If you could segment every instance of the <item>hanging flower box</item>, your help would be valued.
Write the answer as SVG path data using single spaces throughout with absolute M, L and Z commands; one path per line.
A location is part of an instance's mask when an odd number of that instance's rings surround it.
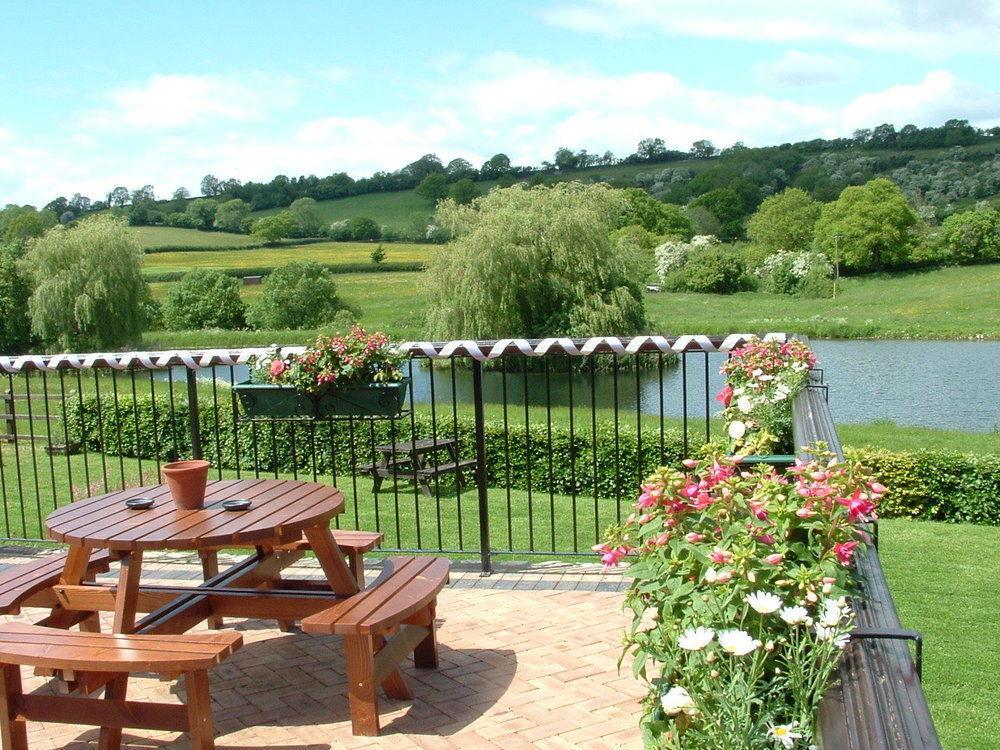
M 303 394 L 293 386 L 246 382 L 235 384 L 234 390 L 247 414 L 253 417 L 282 417 L 309 416 L 318 418 L 340 416 L 395 416 L 401 412 L 409 385 L 409 378 L 390 383 L 347 386 L 330 389 L 319 395 Z
M 319 338 L 313 346 L 300 353 L 283 355 L 277 347 L 251 361 L 249 380 L 235 385 L 233 390 L 250 417 L 391 417 L 401 413 L 410 379 L 404 377 L 401 367 L 403 356 L 390 345 L 388 337 L 381 333 L 369 334 L 355 325 L 348 334 Z

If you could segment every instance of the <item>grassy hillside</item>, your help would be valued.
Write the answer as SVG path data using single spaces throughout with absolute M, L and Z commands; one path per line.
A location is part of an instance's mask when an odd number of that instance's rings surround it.
M 356 216 L 367 216 L 384 226 L 388 226 L 397 231 L 423 230 L 430 221 L 434 211 L 433 203 L 419 196 L 412 190 L 396 192 L 375 193 L 319 202 L 318 207 L 324 222 L 331 222 L 350 219 Z M 284 209 L 274 208 L 252 214 L 254 218 L 275 213 Z M 478 183 L 484 191 L 494 183 Z
M 259 268 L 269 266 L 279 266 L 290 261 L 309 260 L 327 264 L 346 263 L 366 263 L 370 261 L 370 254 L 378 243 L 346 242 L 328 242 L 305 245 L 256 248 L 241 250 L 225 250 L 213 252 L 185 251 L 157 253 L 145 256 L 143 268 L 148 273 L 190 270 L 194 268 L 226 269 L 237 268 Z M 383 245 L 386 252 L 386 262 L 422 262 L 429 259 L 436 247 L 430 245 L 397 243 Z
M 137 236 L 143 248 L 154 247 L 174 246 L 181 247 L 226 247 L 246 245 L 258 242 L 248 235 L 223 232 L 206 232 L 190 229 L 167 227 L 139 226 L 141 227 L 130 227 L 129 231 Z

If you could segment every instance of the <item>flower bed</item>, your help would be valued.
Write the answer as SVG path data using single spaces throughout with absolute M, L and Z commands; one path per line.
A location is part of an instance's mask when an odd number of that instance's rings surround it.
M 644 483 L 635 514 L 622 526 L 610 530 L 607 543 L 595 548 L 611 566 L 627 558 L 634 581 L 625 600 L 635 617 L 626 638 L 626 653 L 633 655 L 633 672 L 650 685 L 641 720 L 647 747 L 722 750 L 809 747 L 816 739 L 816 713 L 855 621 L 847 599 L 857 592 L 851 569 L 853 555 L 868 539 L 860 524 L 875 518 L 875 503 L 885 490 L 862 465 L 841 462 L 817 449 L 824 460 L 797 464 L 784 475 L 767 466 L 747 471 L 731 460 L 685 461 L 686 472 L 662 468 Z

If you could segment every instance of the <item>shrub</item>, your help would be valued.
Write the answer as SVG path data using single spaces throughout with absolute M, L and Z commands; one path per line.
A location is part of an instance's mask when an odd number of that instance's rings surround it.
M 235 278 L 219 271 L 204 269 L 197 269 L 187 273 L 176 283 L 171 286 L 163 307 L 164 323 L 169 330 L 183 330 L 213 328 L 232 329 L 242 327 L 245 323 L 245 306 L 239 294 L 240 282 Z
M 253 327 L 267 329 L 287 329 L 314 328 L 328 322 L 341 306 L 332 276 L 322 265 L 310 261 L 292 262 L 280 267 L 264 278 L 261 292 L 250 305 L 247 317 Z
M 252 224 L 251 234 L 254 238 L 266 244 L 274 244 L 282 239 L 292 235 L 296 231 L 297 225 L 288 209 L 275 214 L 262 217 Z
M 749 285 L 746 275 L 746 267 L 740 255 L 722 246 L 706 246 L 692 250 L 680 273 L 679 278 L 671 287 L 676 289 L 678 286 L 687 292 L 728 294 L 746 289 Z
M 322 225 L 322 219 L 315 199 L 308 197 L 302 197 L 292 202 L 288 210 L 296 228 L 294 234 L 301 237 L 312 237 L 318 234 Z
M 336 221 L 330 224 L 327 233 L 330 238 L 335 241 L 347 241 L 351 239 L 347 220 L 342 220 L 340 221 Z
M 242 232 L 246 221 L 250 216 L 250 205 L 240 199 L 234 199 L 219 204 L 215 211 L 214 226 L 218 229 L 231 232 Z
M 818 252 L 791 252 L 781 251 L 766 258 L 757 271 L 762 280 L 763 290 L 771 293 L 784 294 L 797 294 L 801 296 L 821 297 L 830 296 L 832 289 L 833 268 L 826 256 Z
M 939 242 L 943 257 L 958 264 L 985 263 L 1000 261 L 1000 209 L 985 208 L 950 215 L 942 224 L 938 234 Z
M 802 251 L 808 249 L 812 243 L 814 228 L 821 212 L 821 204 L 814 200 L 804 191 L 797 188 L 789 188 L 781 193 L 767 198 L 763 201 L 757 211 L 749 220 L 747 226 L 747 235 L 752 242 L 762 247 L 770 253 L 782 251 Z
M 718 238 L 710 235 L 697 235 L 689 241 L 670 240 L 654 248 L 654 255 L 656 263 L 656 270 L 661 280 L 666 280 L 667 276 L 682 269 L 692 251 L 699 248 L 708 247 L 719 243 Z
M 374 219 L 364 216 L 358 216 L 350 219 L 347 223 L 347 232 L 349 239 L 357 241 L 370 241 L 380 239 L 381 233 L 381 229 L 378 223 Z
M 448 191 L 448 197 L 458 204 L 463 205 L 471 203 L 475 198 L 480 197 L 481 193 L 480 189 L 470 178 L 466 177 L 459 180 L 452 185 Z
M 28 301 L 31 294 L 31 287 L 28 275 L 19 268 L 17 261 L 21 255 L 17 246 L 0 244 L 0 354 L 14 354 L 27 352 L 33 342 L 28 311 Z

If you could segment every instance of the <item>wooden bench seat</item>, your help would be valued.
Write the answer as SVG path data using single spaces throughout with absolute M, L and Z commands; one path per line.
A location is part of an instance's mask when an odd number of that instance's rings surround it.
M 26 563 L 12 566 L 0 573 L 0 614 L 9 615 L 19 614 L 22 606 L 51 606 L 52 602 L 42 600 L 50 588 L 58 582 L 66 564 L 67 553 L 44 556 Z M 92 553 L 86 575 L 91 577 L 99 573 L 107 572 L 114 557 L 106 549 Z
M 234 632 L 177 635 L 120 635 L 70 631 L 20 623 L 0 624 L 0 664 L 3 670 L 3 684 L 0 693 L 0 727 L 5 750 L 27 750 L 26 721 L 82 724 L 101 727 L 100 747 L 104 750 L 120 749 L 122 728 L 139 728 L 190 733 L 193 749 L 204 750 L 214 748 L 208 670 L 226 658 L 242 645 L 242 636 Z M 99 672 L 113 675 L 103 700 L 64 695 L 24 695 L 21 684 L 21 665 L 76 674 Z M 167 676 L 184 675 L 187 706 L 125 701 L 128 676 L 138 672 L 151 672 Z
M 344 636 L 352 729 L 356 735 L 377 736 L 380 730 L 376 689 L 380 684 L 390 698 L 409 699 L 411 695 L 398 666 L 412 651 L 415 665 L 420 668 L 437 668 L 438 662 L 435 617 L 437 596 L 449 579 L 450 562 L 442 557 L 389 557 L 381 574 L 371 587 L 303 620 L 303 632 L 318 634 L 338 634 Z

